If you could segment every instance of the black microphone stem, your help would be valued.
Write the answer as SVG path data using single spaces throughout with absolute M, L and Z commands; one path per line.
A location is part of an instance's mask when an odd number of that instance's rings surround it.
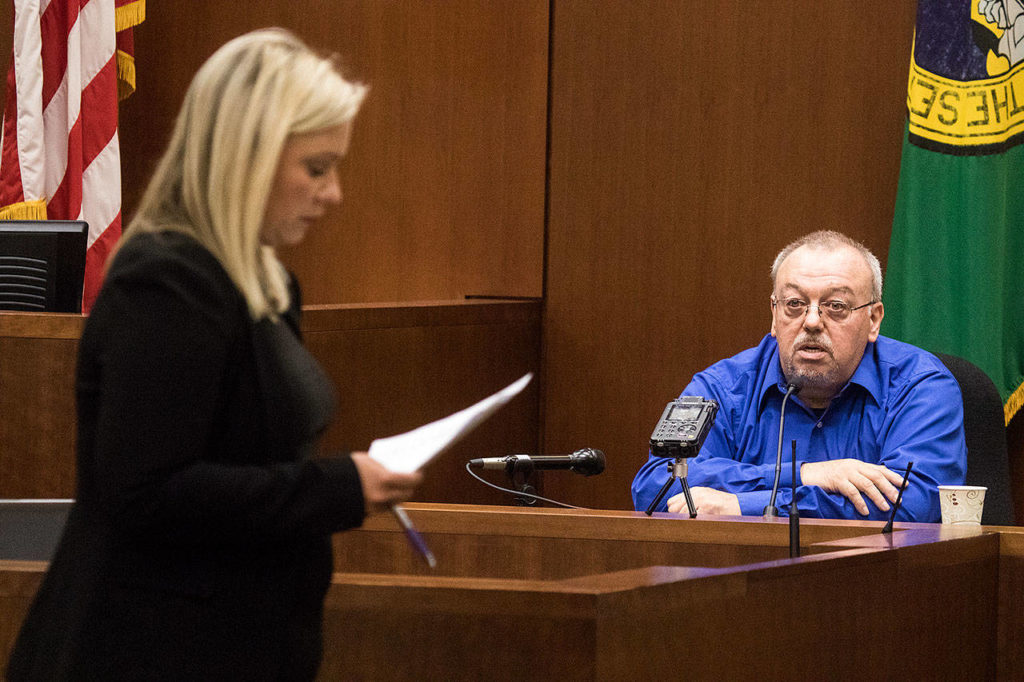
M 792 452 L 792 482 L 791 484 L 792 496 L 789 513 L 790 549 L 790 558 L 800 557 L 799 513 L 797 502 L 796 486 L 797 469 L 796 446 L 796 439 L 791 440 Z
M 890 517 L 886 524 L 881 531 L 884 534 L 889 534 L 893 531 L 893 526 L 896 514 L 901 505 L 903 493 L 907 486 L 913 465 L 913 461 L 909 461 L 906 468 L 905 474 L 900 487 L 897 498 L 891 509 Z
M 791 395 L 800 389 L 795 383 L 790 383 L 787 387 L 786 392 L 781 405 L 780 413 L 779 432 L 774 481 L 769 502 L 763 511 L 763 515 L 765 519 L 775 518 L 780 514 L 776 506 L 776 499 L 781 473 L 781 464 L 785 408 L 787 402 Z

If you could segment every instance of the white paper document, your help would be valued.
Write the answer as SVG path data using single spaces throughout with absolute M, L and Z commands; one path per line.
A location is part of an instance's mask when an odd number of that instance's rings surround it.
M 455 443 L 522 391 L 532 378 L 533 374 L 528 373 L 502 390 L 463 410 L 405 433 L 375 440 L 371 444 L 367 454 L 391 471 L 405 473 L 414 472 Z

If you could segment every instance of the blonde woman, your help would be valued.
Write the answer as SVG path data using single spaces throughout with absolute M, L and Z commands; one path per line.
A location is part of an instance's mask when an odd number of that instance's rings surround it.
M 21 630 L 7 673 L 11 680 L 307 680 L 315 677 L 321 654 L 322 602 L 332 573 L 330 534 L 359 525 L 365 516 L 410 497 L 421 476 L 391 474 L 362 454 L 313 458 L 317 438 L 330 422 L 335 400 L 329 380 L 301 344 L 298 328 L 299 291 L 275 255 L 276 246 L 295 244 L 342 195 L 335 165 L 347 152 L 353 122 L 366 91 L 285 30 L 268 29 L 241 36 L 222 47 L 203 65 L 190 86 L 171 141 L 120 247 L 82 335 L 76 384 L 78 407 L 78 476 L 76 502 L 51 567 Z

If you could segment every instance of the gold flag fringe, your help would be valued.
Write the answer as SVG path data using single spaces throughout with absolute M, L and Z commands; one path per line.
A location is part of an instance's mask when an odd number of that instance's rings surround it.
M 137 1 L 116 8 L 115 13 L 115 31 L 119 32 L 140 24 L 145 20 L 145 0 L 135 0 Z
M 0 220 L 45 220 L 47 216 L 46 200 L 35 200 L 11 204 L 0 208 Z
M 1022 383 L 1008 398 L 1004 406 L 1004 412 L 1005 424 L 1008 425 L 1014 416 L 1024 404 L 1024 383 Z
M 126 99 L 135 92 L 136 84 L 136 73 L 135 64 L 133 56 L 123 51 L 119 50 L 116 53 L 118 96 L 118 101 L 122 101 Z

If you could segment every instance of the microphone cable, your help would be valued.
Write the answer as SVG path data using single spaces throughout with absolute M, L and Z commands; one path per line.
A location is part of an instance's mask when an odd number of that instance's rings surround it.
M 552 504 L 563 508 L 585 510 L 586 507 L 576 506 L 561 502 L 531 493 L 517 491 L 497 485 L 487 481 L 471 470 L 470 464 L 468 461 L 465 466 L 467 472 L 473 477 L 491 488 L 517 496 L 523 497 L 527 497 Z

